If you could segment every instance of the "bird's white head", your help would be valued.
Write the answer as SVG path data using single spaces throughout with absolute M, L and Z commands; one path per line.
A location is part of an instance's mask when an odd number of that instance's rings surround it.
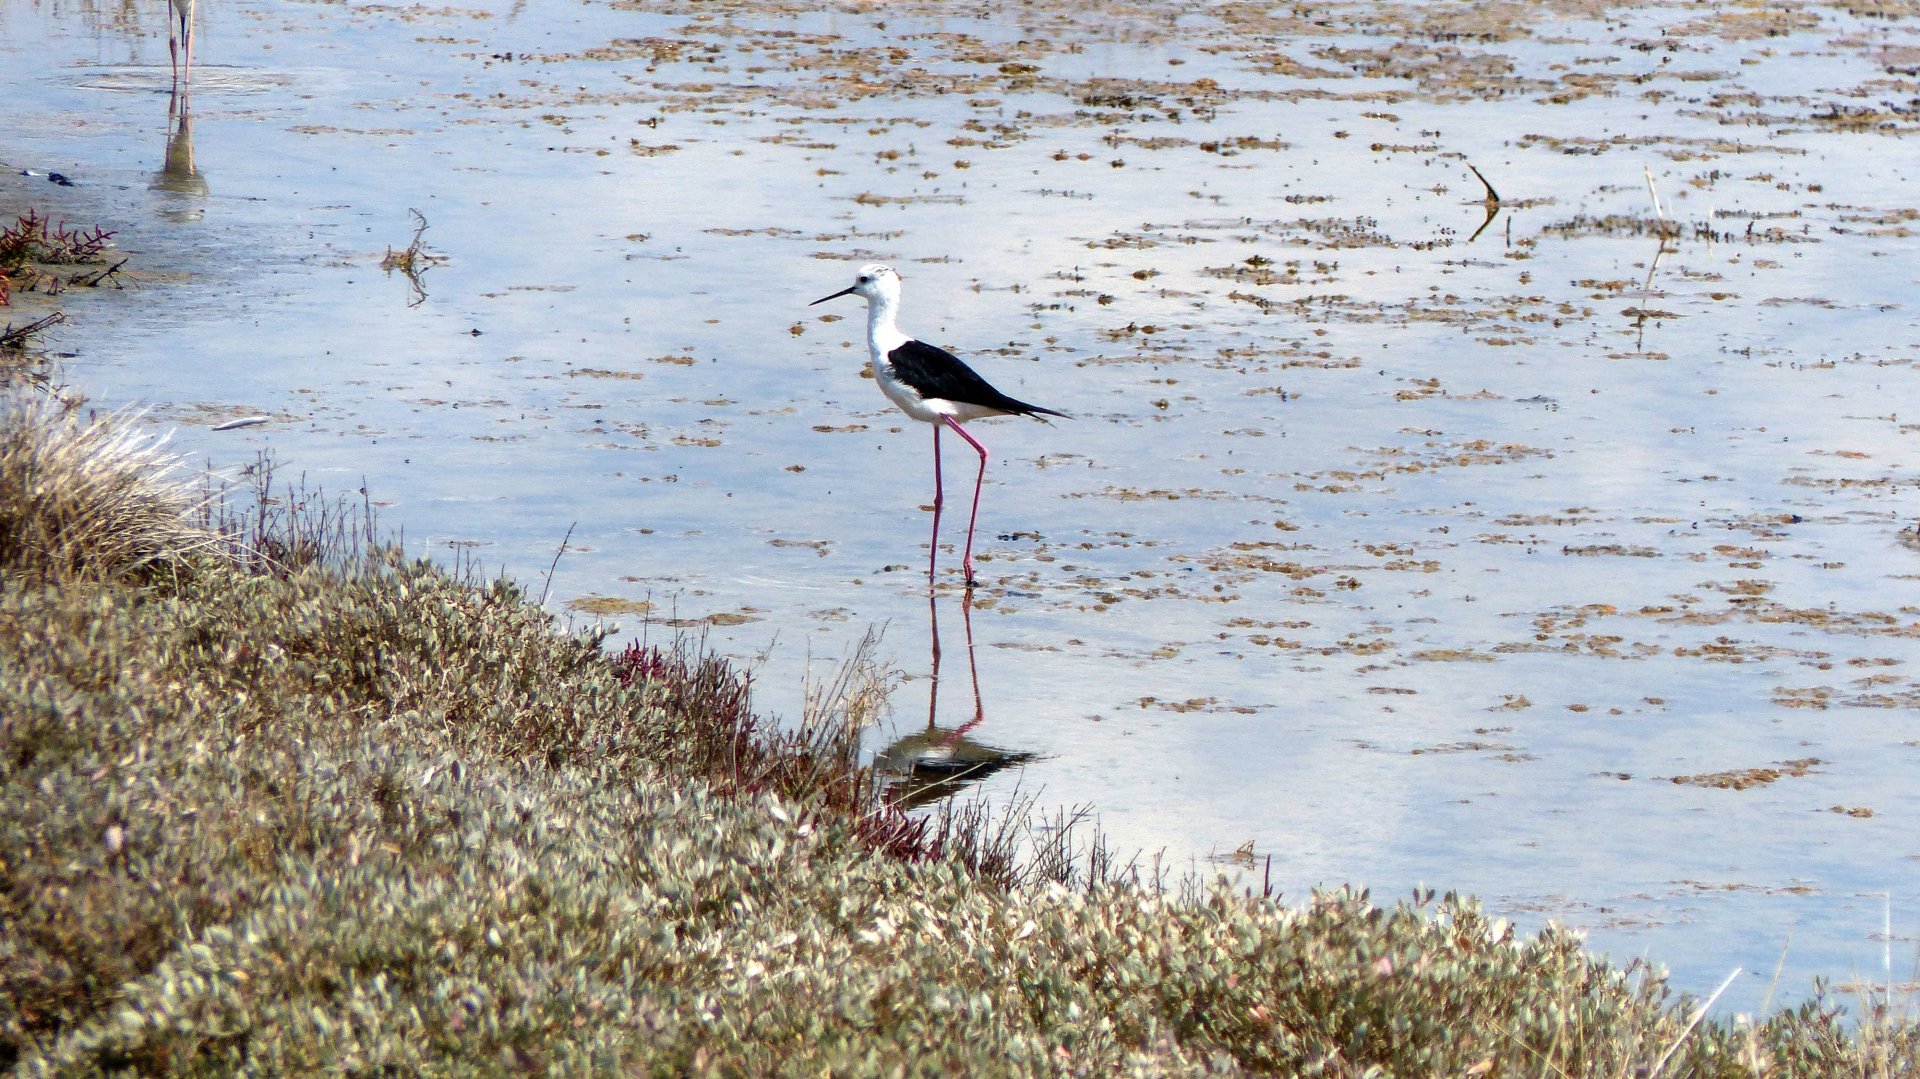
M 813 302 L 809 306 L 848 295 L 861 296 L 873 304 L 890 305 L 899 299 L 901 276 L 889 266 L 877 263 L 870 263 L 859 268 L 854 285 Z

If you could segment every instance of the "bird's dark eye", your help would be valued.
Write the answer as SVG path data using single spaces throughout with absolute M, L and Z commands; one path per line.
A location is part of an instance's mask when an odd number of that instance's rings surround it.
M 863 275 L 858 278 L 858 283 L 864 284 L 871 282 L 872 278 L 866 275 Z

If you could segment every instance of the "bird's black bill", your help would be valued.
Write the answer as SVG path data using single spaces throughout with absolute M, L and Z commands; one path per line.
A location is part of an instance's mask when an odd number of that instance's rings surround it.
M 811 302 L 808 306 L 811 306 L 854 293 L 856 290 L 857 286 L 851 286 L 838 292 Z

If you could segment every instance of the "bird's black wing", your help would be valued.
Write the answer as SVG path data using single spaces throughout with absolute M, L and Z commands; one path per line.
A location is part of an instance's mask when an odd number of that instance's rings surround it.
M 1017 400 L 994 388 L 956 356 L 936 346 L 910 339 L 890 352 L 888 359 L 897 377 L 920 393 L 923 398 L 934 398 L 970 404 L 1014 415 L 1051 415 L 1064 417 L 1063 413 Z

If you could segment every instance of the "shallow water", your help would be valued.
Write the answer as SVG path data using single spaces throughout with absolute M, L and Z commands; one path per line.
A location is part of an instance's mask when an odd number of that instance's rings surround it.
M 906 329 L 960 351 L 1003 390 L 1075 415 L 1051 427 L 1006 419 L 973 427 L 991 449 L 968 671 L 956 573 L 962 513 L 947 513 L 937 606 L 944 649 L 936 721 L 968 738 L 1032 757 L 977 788 L 1094 809 L 1113 844 L 1181 870 L 1266 873 L 1288 896 L 1351 881 L 1388 900 L 1422 883 L 1472 892 L 1528 927 L 1556 918 L 1622 959 L 1645 954 L 1700 994 L 1743 967 L 1722 1007 L 1749 1009 L 1802 995 L 1815 975 L 1876 982 L 1911 971 L 1920 879 L 1914 532 L 1913 145 L 1920 22 L 1856 6 L 1323 5 L 1311 19 L 1222 3 L 1163 18 L 1158 7 L 1037 2 L 994 22 L 917 5 L 781 11 L 776 5 L 595 3 L 418 8 L 205 0 L 187 146 L 168 121 L 164 8 L 0 0 L 0 84 L 15 130 L 0 150 L 7 171 L 64 172 L 77 186 L 6 176 L 7 202 L 121 230 L 125 292 L 69 294 L 63 376 L 103 407 L 144 404 L 191 454 L 232 470 L 269 448 L 284 473 L 372 496 L 415 554 L 472 558 L 540 587 L 552 562 L 551 606 L 703 622 L 711 645 L 753 664 L 761 707 L 795 716 L 806 671 L 822 677 L 875 625 L 899 682 L 874 750 L 924 727 L 932 680 L 925 568 L 930 443 L 866 383 L 859 302 L 806 307 L 877 257 L 904 271 Z M 379 263 L 412 236 L 411 208 L 429 222 L 420 291 Z M 1490 223 L 1472 163 L 1506 200 Z M 627 615 L 619 638 L 672 632 Z M 972 467 L 948 438 L 949 485 Z

